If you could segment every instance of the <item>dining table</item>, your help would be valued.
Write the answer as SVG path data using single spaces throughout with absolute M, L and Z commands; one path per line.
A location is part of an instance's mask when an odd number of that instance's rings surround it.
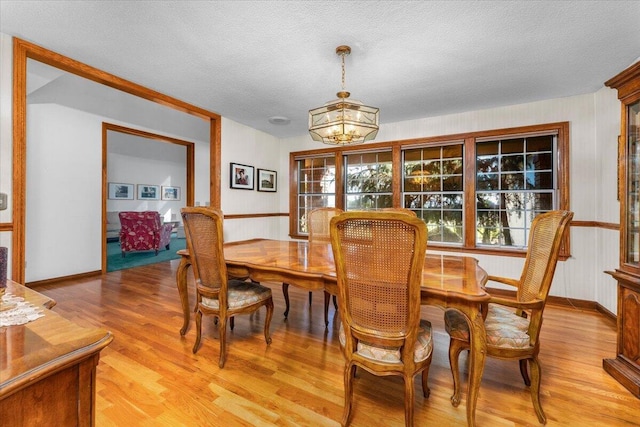
M 488 276 L 474 257 L 430 253 L 426 251 L 421 290 L 421 304 L 438 306 L 444 309 L 456 309 L 464 315 L 469 325 L 470 337 L 469 375 L 466 412 L 468 426 L 475 426 L 475 410 L 486 357 L 486 334 L 481 308 L 491 298 L 484 288 Z M 259 282 L 278 282 L 288 284 L 309 290 L 324 290 L 333 295 L 338 295 L 337 281 L 331 243 L 311 243 L 307 241 L 290 240 L 252 239 L 240 241 L 224 243 L 224 253 L 228 277 L 246 278 Z M 191 310 L 188 297 L 187 272 L 191 264 L 188 248 L 176 252 L 182 257 L 176 273 L 176 281 L 183 312 L 183 325 L 180 331 L 181 335 L 185 334 L 189 326 Z M 452 396 L 451 401 L 454 406 L 458 406 L 459 402 Z

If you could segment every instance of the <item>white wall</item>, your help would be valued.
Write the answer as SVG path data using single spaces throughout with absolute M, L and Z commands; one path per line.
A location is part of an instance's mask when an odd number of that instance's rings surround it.
M 288 207 L 283 211 L 280 206 L 280 200 L 288 197 L 288 187 L 282 183 L 288 181 L 288 167 L 284 170 L 281 165 L 281 158 L 289 156 L 280 150 L 280 140 L 272 136 L 228 119 L 223 118 L 222 123 L 221 196 L 221 209 L 225 215 L 288 212 Z M 225 241 L 234 241 L 255 238 L 266 238 L 277 239 L 281 237 L 281 224 L 287 222 L 285 217 L 272 216 L 268 217 L 241 219 L 226 219 L 224 224 L 225 232 Z M 254 190 L 230 189 L 230 166 L 231 162 L 254 166 L 254 177 L 256 177 L 258 168 L 277 171 L 277 192 L 257 192 L 257 186 L 254 182 Z
M 107 200 L 107 211 L 143 211 L 147 210 L 158 211 L 165 221 L 175 220 L 180 221 L 180 209 L 186 205 L 186 146 L 184 150 L 185 154 L 181 162 L 166 161 L 129 156 L 111 153 L 108 157 L 107 174 L 109 182 L 113 182 L 134 184 L 134 200 Z M 151 185 L 158 185 L 161 192 L 162 186 L 171 186 L 180 187 L 181 199 L 177 201 L 155 200 L 137 200 L 138 184 Z
M 614 214 L 619 208 L 618 201 L 609 194 L 616 189 L 615 171 L 616 159 L 615 143 L 619 130 L 619 117 L 616 124 L 615 114 L 619 115 L 619 106 L 614 90 L 604 89 L 596 93 L 524 104 L 381 125 L 376 142 L 449 135 L 459 133 L 566 121 L 570 122 L 570 180 L 571 190 L 570 207 L 575 212 L 574 221 L 590 221 L 619 222 Z M 602 271 L 614 268 L 618 264 L 610 254 L 617 243 L 617 233 L 590 227 L 571 227 L 572 258 L 558 264 L 551 294 L 557 296 L 596 301 L 615 313 L 615 282 Z M 519 258 L 484 255 L 476 255 L 481 265 L 494 276 L 519 277 L 524 260 Z M 282 162 L 289 152 L 325 148 L 312 140 L 308 135 L 297 138 L 289 138 L 281 142 Z M 288 200 L 282 195 L 280 209 L 288 209 Z M 604 118 L 596 122 L 596 112 Z M 285 237 L 287 229 L 281 229 L 281 237 Z M 609 254 L 602 254 L 603 248 L 607 248 Z
M 26 278 L 28 282 L 100 270 L 101 266 L 102 198 L 102 121 L 153 132 L 153 130 L 113 120 L 54 104 L 30 104 L 27 108 L 27 176 Z M 177 183 L 184 191 L 186 178 L 183 167 L 154 163 L 143 166 L 132 159 L 123 159 L 129 166 L 129 171 L 120 170 L 117 162 L 109 162 L 115 168 L 111 172 L 134 184 L 141 183 L 155 184 L 147 180 L 157 179 L 148 172 L 153 168 L 170 168 L 172 174 L 176 175 L 175 181 L 162 174 L 164 182 Z M 208 143 L 193 141 L 196 145 L 196 153 L 207 159 L 206 168 L 202 171 L 203 164 L 196 164 L 196 198 L 208 198 L 208 187 L 209 175 L 208 166 L 209 150 Z M 182 201 L 164 205 L 167 209 L 177 210 Z M 197 193 L 200 188 L 206 188 L 205 192 Z M 165 136 L 180 138 L 177 134 Z M 206 181 L 204 185 L 200 185 L 200 180 Z

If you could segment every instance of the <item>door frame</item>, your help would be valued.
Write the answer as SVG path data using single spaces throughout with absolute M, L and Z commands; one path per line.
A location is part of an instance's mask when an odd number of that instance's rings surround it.
M 12 216 L 10 228 L 12 232 L 12 280 L 18 283 L 24 283 L 25 278 L 26 238 L 26 164 L 27 140 L 26 136 L 27 90 L 27 60 L 32 59 L 62 70 L 127 93 L 201 118 L 210 124 L 209 140 L 210 146 L 210 186 L 210 200 L 213 207 L 220 207 L 221 134 L 221 116 L 214 113 L 124 79 L 18 38 L 13 38 L 13 94 L 12 111 L 13 129 L 12 164 L 13 172 L 12 195 Z M 106 186 L 104 186 L 102 198 L 106 200 Z

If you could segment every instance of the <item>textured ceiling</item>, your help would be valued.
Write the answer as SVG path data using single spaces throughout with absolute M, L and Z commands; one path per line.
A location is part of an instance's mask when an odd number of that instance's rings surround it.
M 351 45 L 352 53 L 346 60 L 346 88 L 355 99 L 380 108 L 380 122 L 385 123 L 595 92 L 604 82 L 640 58 L 640 1 L 232 1 L 0 1 L 0 32 L 15 36 L 281 138 L 306 134 L 308 110 L 335 98 L 340 86 L 340 60 L 334 50 L 339 44 Z M 287 116 L 292 122 L 286 126 L 269 124 L 269 116 Z

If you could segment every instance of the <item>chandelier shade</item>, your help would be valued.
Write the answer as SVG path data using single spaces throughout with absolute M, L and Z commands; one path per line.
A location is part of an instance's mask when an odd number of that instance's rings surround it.
M 372 140 L 376 137 L 379 127 L 379 108 L 367 106 L 358 101 L 349 99 L 350 93 L 345 90 L 344 56 L 350 54 L 351 50 L 349 46 L 339 46 L 335 52 L 342 57 L 342 91 L 337 93 L 338 99 L 328 102 L 323 106 L 309 111 L 309 131 L 313 140 L 332 145 L 346 145 L 362 143 Z

